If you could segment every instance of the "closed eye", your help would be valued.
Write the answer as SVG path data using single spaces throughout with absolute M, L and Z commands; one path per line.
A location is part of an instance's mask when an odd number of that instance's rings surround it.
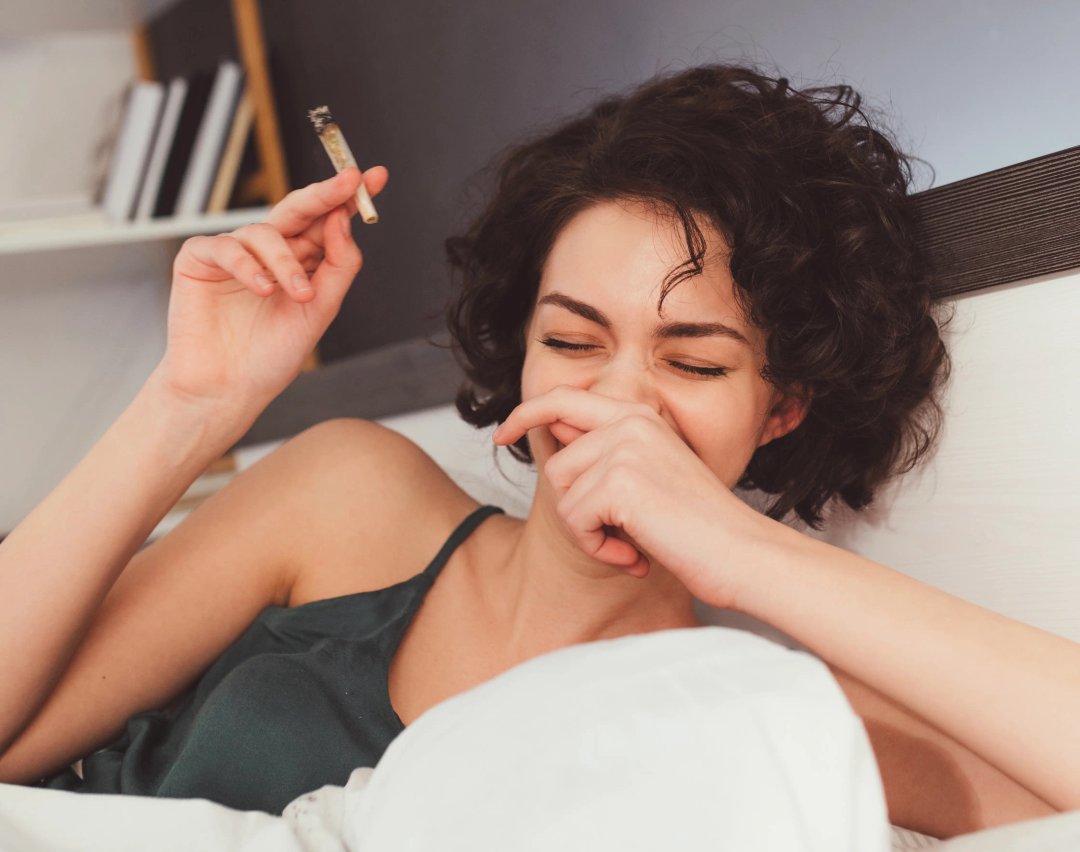
M 666 361 L 669 365 L 684 372 L 695 375 L 713 377 L 727 375 L 728 369 L 723 367 L 701 367 L 689 365 L 674 361 Z M 549 337 L 545 338 L 538 338 L 538 342 L 553 349 L 557 349 L 577 351 L 585 351 L 597 348 L 592 344 L 586 344 L 572 343 L 554 338 Z
M 673 367 L 687 373 L 703 376 L 714 377 L 726 375 L 728 371 L 725 367 L 701 367 L 683 364 L 679 362 L 671 361 L 666 362 Z

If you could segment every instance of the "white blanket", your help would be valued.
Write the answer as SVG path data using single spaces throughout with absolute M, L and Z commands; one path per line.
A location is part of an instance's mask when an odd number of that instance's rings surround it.
M 80 794 L 0 785 L 0 848 L 16 850 L 207 850 L 259 849 L 263 852 L 394 852 L 411 850 L 524 852 L 528 850 L 750 850 L 885 852 L 890 842 L 881 784 L 864 729 L 826 668 L 812 657 L 738 630 L 705 626 L 575 646 L 534 659 L 429 711 L 397 738 L 374 770 L 357 769 L 344 787 L 327 786 L 293 801 L 281 817 L 233 810 L 205 801 Z

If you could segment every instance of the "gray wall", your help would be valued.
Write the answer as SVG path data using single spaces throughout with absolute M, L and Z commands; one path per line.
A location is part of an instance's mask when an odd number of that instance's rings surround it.
M 544 0 L 411 0 L 303 3 L 298 0 L 262 0 L 294 184 L 327 175 L 329 167 L 303 116 L 306 108 L 326 101 L 344 126 L 362 164 L 386 163 L 392 174 L 377 227 L 356 226 L 367 263 L 321 349 L 327 361 L 441 328 L 437 315 L 448 290 L 441 240 L 464 224 L 470 208 L 465 193 L 468 178 L 521 133 L 585 107 L 601 93 L 625 87 L 660 70 L 722 59 L 748 59 L 777 69 L 798 83 L 848 81 L 888 114 L 901 144 L 936 167 L 938 185 L 1080 143 L 1080 117 L 1073 83 L 1080 75 L 1080 3 L 977 0 L 820 0 L 800 3 L 793 0 Z M 931 174 L 919 173 L 920 189 L 930 186 Z

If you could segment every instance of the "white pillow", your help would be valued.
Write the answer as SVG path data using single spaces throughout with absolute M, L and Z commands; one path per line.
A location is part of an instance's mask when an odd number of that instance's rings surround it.
M 871 852 L 889 849 L 889 830 L 880 778 L 864 729 L 826 667 L 817 659 L 739 630 L 705 627 L 661 632 L 575 646 L 539 657 L 429 710 L 390 745 L 355 806 L 348 808 L 343 831 L 347 848 L 393 852 L 408 850 L 557 850 L 561 852 L 611 850 L 805 850 Z

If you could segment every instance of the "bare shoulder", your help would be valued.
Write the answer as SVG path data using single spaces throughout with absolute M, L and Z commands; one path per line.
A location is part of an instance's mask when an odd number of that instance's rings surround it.
M 293 505 L 304 506 L 295 549 L 298 556 L 288 604 L 294 606 L 315 600 L 390 586 L 420 571 L 465 515 L 479 504 L 461 489 L 426 452 L 404 435 L 372 421 L 355 418 L 335 418 L 309 428 L 288 443 L 304 471 L 301 481 L 278 486 L 302 489 Z

